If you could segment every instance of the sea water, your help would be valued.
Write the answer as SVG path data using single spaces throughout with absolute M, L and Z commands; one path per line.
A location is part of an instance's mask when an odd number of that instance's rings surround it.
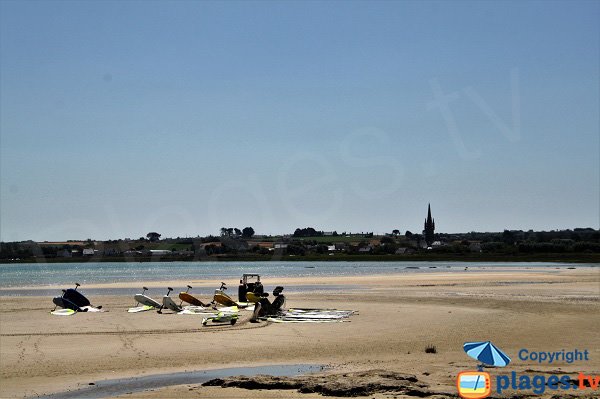
M 77 282 L 82 285 L 123 282 L 130 282 L 136 287 L 148 282 L 176 280 L 182 281 L 207 280 L 222 280 L 235 287 L 243 273 L 258 273 L 264 279 L 284 277 L 356 276 L 378 274 L 447 272 L 475 272 L 489 270 L 508 272 L 515 269 L 531 269 L 531 271 L 544 271 L 571 268 L 580 268 L 598 267 L 598 264 L 578 264 L 535 262 L 416 262 L 365 262 L 361 261 L 343 262 L 328 261 L 324 262 L 302 262 L 268 261 L 266 262 L 89 262 L 0 264 L 0 288 L 5 289 L 24 287 L 38 287 L 62 285 L 70 286 Z

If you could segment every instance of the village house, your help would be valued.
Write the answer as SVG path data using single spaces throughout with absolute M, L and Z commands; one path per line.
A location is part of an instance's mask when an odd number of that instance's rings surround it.
M 371 253 L 373 248 L 371 245 L 370 245 L 363 247 L 359 248 L 358 252 L 362 254 L 369 253 Z

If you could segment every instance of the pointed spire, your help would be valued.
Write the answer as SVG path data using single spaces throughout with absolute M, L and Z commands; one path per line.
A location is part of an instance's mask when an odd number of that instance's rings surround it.
M 430 246 L 434 239 L 434 234 L 435 226 L 434 221 L 431 215 L 431 208 L 429 203 L 428 205 L 428 212 L 427 217 L 425 221 L 423 233 L 424 233 L 427 244 Z

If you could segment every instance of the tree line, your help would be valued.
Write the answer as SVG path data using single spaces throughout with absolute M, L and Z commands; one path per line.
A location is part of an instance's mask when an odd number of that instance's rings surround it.
M 246 239 L 252 238 L 255 234 L 255 230 L 251 227 L 246 227 L 241 230 L 238 228 L 225 227 L 221 227 L 220 232 L 220 236 L 222 237 L 239 238 L 237 237 L 248 238 Z

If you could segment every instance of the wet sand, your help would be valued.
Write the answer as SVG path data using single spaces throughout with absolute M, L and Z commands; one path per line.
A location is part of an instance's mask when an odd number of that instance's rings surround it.
M 358 310 L 350 322 L 314 324 L 253 324 L 248 322 L 249 314 L 243 314 L 235 326 L 202 327 L 200 316 L 150 312 L 130 314 L 125 311 L 134 304 L 129 296 L 98 296 L 89 298 L 109 311 L 102 313 L 83 313 L 68 317 L 50 316 L 51 297 L 0 297 L 0 398 L 12 398 L 38 395 L 77 389 L 99 380 L 196 370 L 246 366 L 282 364 L 316 364 L 329 366 L 327 374 L 339 379 L 338 373 L 363 372 L 377 381 L 377 369 L 413 375 L 432 392 L 439 392 L 442 398 L 456 393 L 455 382 L 457 372 L 475 369 L 476 363 L 462 351 L 463 342 L 491 340 L 514 359 L 506 370 L 491 370 L 490 374 L 556 372 L 577 376 L 579 372 L 600 376 L 600 269 L 522 270 L 507 272 L 491 271 L 407 274 L 270 280 L 266 275 L 263 284 L 271 290 L 277 285 L 348 285 L 362 289 L 294 293 L 287 296 L 287 307 L 322 307 Z M 188 398 L 209 397 L 314 398 L 318 393 L 303 394 L 293 390 L 252 390 L 188 384 L 123 395 L 128 398 Z M 570 364 L 563 362 L 549 365 L 519 360 L 516 355 L 521 348 L 542 351 L 589 349 L 589 361 Z M 157 282 L 145 285 L 156 287 L 193 285 L 215 287 L 215 280 Z M 409 397 L 400 393 L 376 392 L 368 397 Z M 437 354 L 424 353 L 426 345 L 436 345 Z M 119 288 L 122 284 L 99 284 L 95 288 Z M 548 398 L 562 391 L 546 391 Z M 593 395 L 591 390 L 573 393 Z

